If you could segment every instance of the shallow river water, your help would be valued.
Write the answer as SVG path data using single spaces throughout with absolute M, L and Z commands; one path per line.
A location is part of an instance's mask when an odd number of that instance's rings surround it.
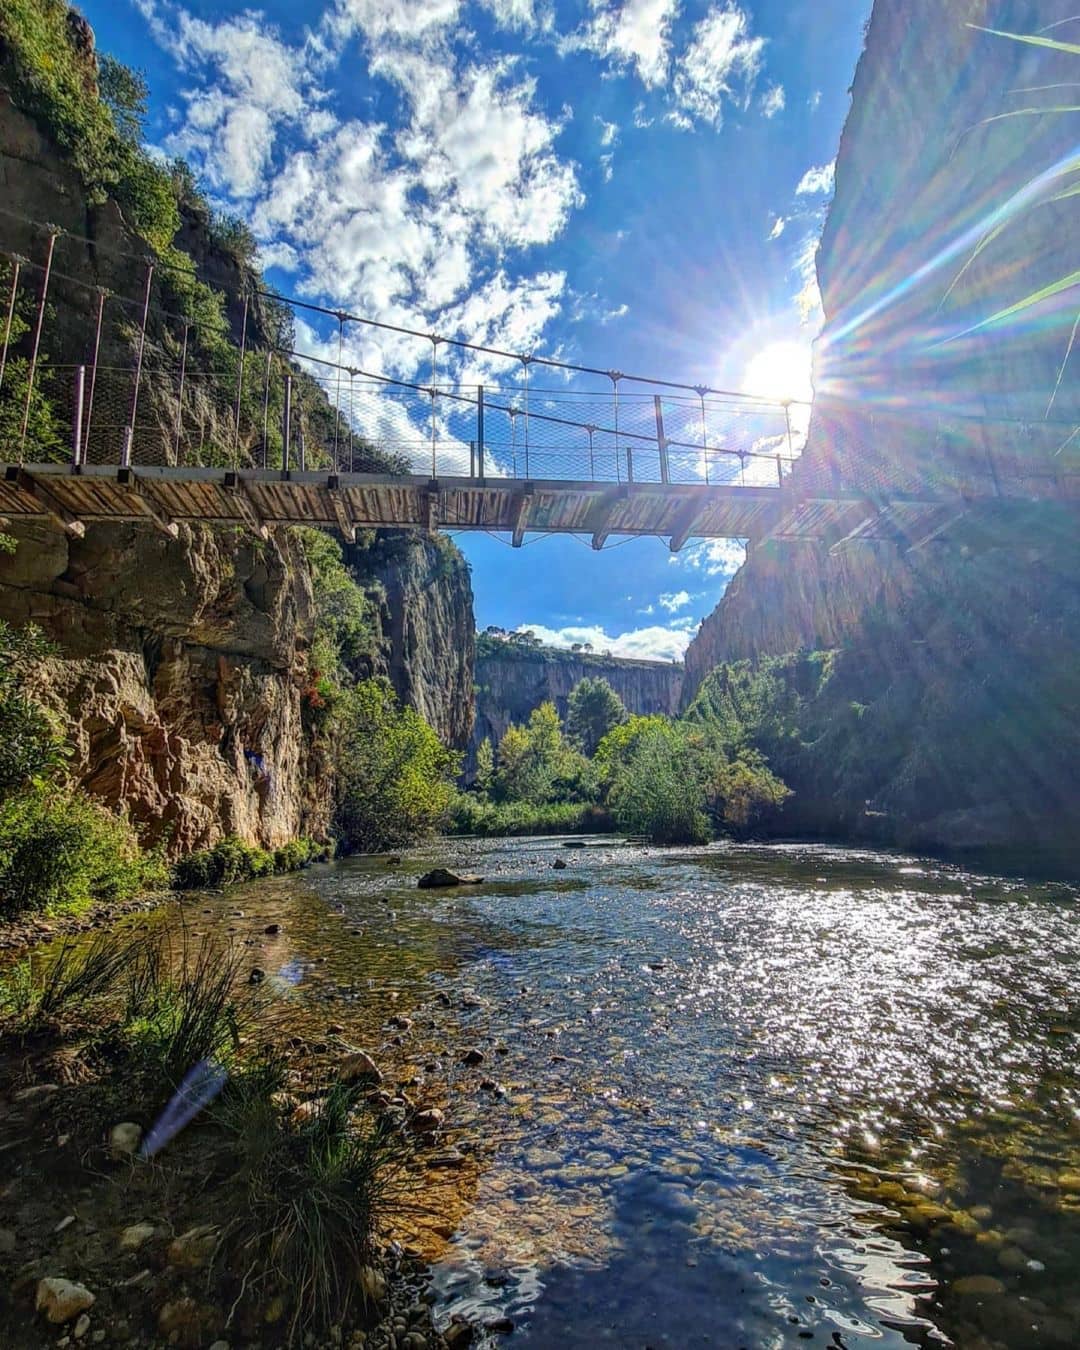
M 514 1342 L 533 1347 L 958 1345 L 968 1347 L 1080 1346 L 1080 1077 L 1077 1072 L 1079 892 L 1070 886 L 986 877 L 911 857 L 807 846 L 725 847 L 667 852 L 595 837 L 574 848 L 566 840 L 458 841 L 406 857 L 400 867 L 365 858 L 251 886 L 187 907 L 206 927 L 282 925 L 256 956 L 304 1016 L 359 1019 L 372 1054 L 387 1049 L 391 1011 L 415 1019 L 397 1049 L 418 1066 L 438 1056 L 457 1081 L 447 1103 L 451 1135 L 476 1154 L 468 1186 L 431 1253 L 438 1317 L 512 1318 Z M 416 875 L 435 860 L 484 874 L 484 885 L 457 891 L 417 891 Z M 484 1052 L 480 1070 L 456 1065 L 463 1045 Z

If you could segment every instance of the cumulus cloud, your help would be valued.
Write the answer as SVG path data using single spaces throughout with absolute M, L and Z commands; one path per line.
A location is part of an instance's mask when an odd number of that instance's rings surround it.
M 708 576 L 732 576 L 745 561 L 746 553 L 745 542 L 737 539 L 715 539 L 693 545 L 670 557 L 668 563 L 686 566 L 702 572 Z
M 723 5 L 714 8 L 694 27 L 691 42 L 678 61 L 674 82 L 674 95 L 677 108 L 676 120 L 700 120 L 719 126 L 724 100 L 746 100 L 760 69 L 765 39 L 751 36 L 749 17 L 735 5 Z
M 835 165 L 835 160 L 826 164 L 808 169 L 800 180 L 796 188 L 796 195 L 816 195 L 830 193 L 833 189 Z
M 688 605 L 691 599 L 689 593 L 685 590 L 672 593 L 663 593 L 658 598 L 658 603 L 669 612 L 674 613 Z
M 620 4 L 609 4 L 592 0 L 596 13 L 584 28 L 562 40 L 559 48 L 564 51 L 581 50 L 590 51 L 620 69 L 632 69 L 647 88 L 666 84 L 669 72 L 671 27 L 679 8 L 679 0 L 625 0 Z
M 553 629 L 541 624 L 524 624 L 519 627 L 530 629 L 544 644 L 559 647 L 569 647 L 576 643 L 590 643 L 596 652 L 609 652 L 613 656 L 666 661 L 681 660 L 692 635 L 692 621 L 684 620 L 667 628 L 657 625 L 630 630 L 614 636 L 598 625 L 582 625 Z

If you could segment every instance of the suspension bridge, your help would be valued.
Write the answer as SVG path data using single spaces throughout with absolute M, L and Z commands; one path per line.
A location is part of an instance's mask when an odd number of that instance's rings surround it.
M 830 441 L 830 454 L 801 464 L 809 406 L 488 348 L 258 291 L 231 298 L 232 342 L 166 307 L 159 259 L 141 258 L 128 295 L 113 294 L 89 282 L 82 259 L 89 241 L 53 227 L 33 226 L 36 257 L 8 251 L 0 276 L 0 521 L 40 519 L 76 536 L 96 521 L 144 521 L 175 537 L 184 521 L 232 525 L 264 535 L 282 524 L 319 524 L 353 538 L 357 529 L 479 530 L 505 534 L 519 547 L 527 534 L 566 533 L 586 536 L 596 550 L 619 537 L 658 536 L 677 551 L 691 538 L 813 538 L 835 546 L 886 539 L 918 544 L 938 536 L 982 497 L 1080 497 L 1080 483 L 1050 451 L 1003 456 L 972 437 L 963 454 L 924 457 L 924 471 L 906 475 L 875 458 L 872 446 L 845 444 L 845 419 L 836 409 L 814 412 Z M 423 378 L 395 378 L 360 366 L 355 356 L 378 330 L 413 348 Z M 282 338 L 281 312 L 303 317 L 313 339 L 304 352 Z M 266 312 L 271 304 L 278 314 L 278 340 L 267 342 Z

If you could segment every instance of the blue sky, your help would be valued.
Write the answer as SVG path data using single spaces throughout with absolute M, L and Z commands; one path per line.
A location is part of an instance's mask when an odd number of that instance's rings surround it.
M 261 7 L 162 0 L 94 0 L 83 5 L 102 49 L 145 71 L 151 88 L 150 145 L 190 160 L 215 202 L 246 217 L 259 237 L 272 286 L 408 327 L 588 364 L 781 397 L 808 393 L 810 342 L 820 317 L 811 264 L 870 0 L 761 0 L 744 6 L 727 0 L 595 0 L 575 5 L 534 0 L 347 0 Z M 587 640 L 620 654 L 670 657 L 680 653 L 700 619 L 712 609 L 743 554 L 734 541 L 692 545 L 673 558 L 660 540 L 631 540 L 598 554 L 573 537 L 530 538 L 520 551 L 485 535 L 460 535 L 457 541 L 472 565 L 478 625 L 529 626 L 550 640 Z M 368 329 L 349 334 L 349 362 L 402 378 L 427 371 L 424 345 Z M 506 379 L 506 366 L 471 363 L 447 371 L 456 378 Z M 332 344 L 333 334 L 301 323 L 299 340 L 314 353 Z

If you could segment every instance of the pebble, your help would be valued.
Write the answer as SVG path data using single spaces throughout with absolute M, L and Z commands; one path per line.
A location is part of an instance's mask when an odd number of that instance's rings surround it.
M 109 1137 L 110 1153 L 114 1159 L 129 1157 L 136 1153 L 142 1141 L 143 1131 L 141 1126 L 133 1122 L 122 1122 L 112 1127 Z
M 276 923 L 268 924 L 264 929 L 264 934 L 269 935 L 278 935 L 281 931 L 281 925 Z
M 950 1289 L 955 1294 L 969 1296 L 995 1296 L 1005 1292 L 1005 1285 L 1000 1279 L 987 1275 L 972 1275 L 962 1277 L 951 1284 Z
M 383 1075 L 371 1057 L 363 1051 L 355 1051 L 345 1057 L 341 1062 L 339 1069 L 339 1075 L 342 1081 L 347 1083 L 360 1078 L 369 1078 L 377 1083 L 382 1081 Z
M 82 1285 L 60 1277 L 47 1277 L 40 1280 L 37 1286 L 35 1308 L 39 1311 L 44 1311 L 48 1320 L 55 1324 L 63 1323 L 92 1306 L 95 1301 L 95 1295 Z
M 176 1237 L 169 1245 L 167 1253 L 169 1264 L 175 1267 L 192 1270 L 204 1269 L 209 1263 L 217 1243 L 217 1227 L 213 1225 L 200 1225 Z
M 484 1062 L 485 1057 L 483 1052 L 476 1048 L 470 1048 L 463 1053 L 461 1057 L 461 1062 L 469 1066 L 477 1066 Z
M 75 1214 L 69 1214 L 60 1221 L 53 1230 L 55 1235 L 61 1233 L 77 1220 Z
M 73 1335 L 75 1339 L 83 1339 L 89 1330 L 91 1325 L 89 1316 L 84 1312 L 77 1320 L 73 1329 Z
M 412 1119 L 412 1125 L 415 1131 L 420 1134 L 433 1134 L 442 1127 L 445 1117 L 443 1112 L 436 1107 L 416 1113 Z

